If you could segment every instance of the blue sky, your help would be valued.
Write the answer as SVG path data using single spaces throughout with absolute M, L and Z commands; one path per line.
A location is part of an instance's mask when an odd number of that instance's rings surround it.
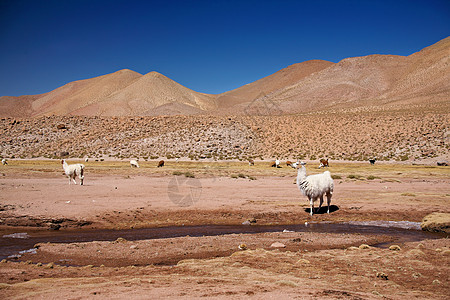
M 143 74 L 156 71 L 195 91 L 215 94 L 227 91 L 262 78 L 292 64 L 314 59 L 320 59 L 336 62 L 348 57 L 381 54 L 410 55 L 450 35 L 450 0 L 330 1 L 326 0 L 308 1 L 203 1 L 187 0 L 183 1 L 83 0 L 0 0 L 0 96 L 15 96 L 45 93 L 72 81 L 95 77 L 127 68 Z

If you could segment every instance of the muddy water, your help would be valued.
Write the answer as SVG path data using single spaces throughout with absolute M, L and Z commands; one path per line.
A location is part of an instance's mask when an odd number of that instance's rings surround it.
M 351 234 L 384 235 L 392 237 L 396 243 L 419 241 L 426 239 L 434 239 L 446 237 L 448 235 L 427 232 L 420 230 L 420 223 L 408 222 L 395 222 L 375 221 L 370 222 L 328 223 L 314 223 L 291 225 L 275 225 L 269 226 L 247 225 L 230 226 L 228 225 L 209 225 L 153 228 L 141 229 L 119 230 L 63 231 L 34 231 L 23 232 L 0 231 L 0 259 L 18 259 L 24 251 L 33 253 L 33 246 L 38 243 L 67 243 L 101 241 L 113 241 L 120 237 L 130 241 L 135 240 L 157 239 L 190 236 L 209 236 L 244 233 L 245 234 L 288 231 L 299 232 L 344 233 Z M 383 244 L 371 246 L 383 247 Z

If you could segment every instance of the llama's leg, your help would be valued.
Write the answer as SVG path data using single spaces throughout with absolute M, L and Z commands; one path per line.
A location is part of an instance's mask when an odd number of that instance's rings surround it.
M 79 175 L 80 181 L 80 185 L 83 185 L 84 177 L 84 170 L 82 167 L 80 171 L 80 177 Z
M 319 213 L 321 208 L 321 207 L 323 203 L 323 195 L 320 195 L 320 200 L 318 210 Z
M 329 214 L 331 201 L 332 193 L 333 192 L 327 192 L 326 197 L 327 195 L 327 203 L 328 209 L 327 213 Z
M 75 179 L 76 175 L 76 172 L 75 172 L 71 175 L 72 181 L 73 181 L 75 185 L 77 184 Z
M 310 198 L 310 213 L 311 217 L 313 215 L 314 207 L 314 199 L 312 198 Z

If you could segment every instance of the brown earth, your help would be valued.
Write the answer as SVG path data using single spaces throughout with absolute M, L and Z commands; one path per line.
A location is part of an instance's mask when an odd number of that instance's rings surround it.
M 0 295 L 7 299 L 50 298 L 78 299 L 83 298 L 198 298 L 203 297 L 226 298 L 247 297 L 257 299 L 275 297 L 317 299 L 376 299 L 383 297 L 390 299 L 446 299 L 449 292 L 449 274 L 450 244 L 447 238 L 397 243 L 388 236 L 356 233 L 271 232 L 252 234 L 231 234 L 215 236 L 187 236 L 154 240 L 129 241 L 120 238 L 113 242 L 101 241 L 62 244 L 54 243 L 39 243 L 36 254 L 26 254 L 20 258 L 23 262 L 0 262 Z M 253 225 L 274 224 L 297 224 L 323 222 L 374 221 L 379 220 L 420 222 L 425 216 L 433 212 L 450 213 L 448 204 L 450 177 L 448 167 L 383 163 L 374 164 L 334 162 L 328 169 L 336 177 L 331 213 L 308 214 L 308 203 L 294 184 L 296 173 L 292 168 L 271 169 L 265 162 L 257 162 L 253 168 L 244 162 L 205 162 L 167 161 L 164 168 L 156 168 L 156 161 L 142 162 L 140 169 L 130 168 L 127 161 L 86 162 L 85 186 L 69 185 L 57 160 L 14 161 L 1 169 L 0 186 L 2 235 L 14 232 L 27 232 L 31 235 L 37 229 L 52 229 L 56 223 L 61 226 L 58 233 L 104 228 L 120 229 L 210 224 L 240 224 L 248 219 Z M 320 172 L 310 161 L 306 168 L 309 174 Z M 388 248 L 370 247 L 381 242 L 387 243 Z M 283 244 L 281 248 L 270 247 L 275 242 Z M 238 250 L 243 243 L 248 250 Z

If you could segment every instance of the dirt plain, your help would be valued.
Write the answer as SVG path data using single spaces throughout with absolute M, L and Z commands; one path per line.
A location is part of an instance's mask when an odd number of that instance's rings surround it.
M 79 299 L 94 298 L 105 299 L 134 298 L 245 298 L 264 299 L 276 297 L 306 299 L 446 299 L 449 292 L 449 275 L 450 243 L 447 238 L 400 242 L 385 234 L 366 234 L 358 232 L 343 232 L 285 231 L 281 230 L 270 232 L 221 234 L 196 236 L 195 232 L 181 236 L 158 239 L 133 240 L 121 237 L 111 240 L 95 239 L 89 242 L 39 243 L 34 253 L 25 253 L 17 259 L 11 258 L 0 263 L 0 294 L 9 299 L 50 298 Z M 124 230 L 146 228 L 181 228 L 197 225 L 221 225 L 247 227 L 269 225 L 289 226 L 295 224 L 312 227 L 316 224 L 336 224 L 359 221 L 402 221 L 419 222 L 431 212 L 449 212 L 450 180 L 448 168 L 425 164 L 382 162 L 372 166 L 367 162 L 332 162 L 329 169 L 336 180 L 330 215 L 323 209 L 312 217 L 308 214 L 309 205 L 294 183 L 297 171 L 284 165 L 281 169 L 270 168 L 267 161 L 257 161 L 254 167 L 239 161 L 206 161 L 200 162 L 167 160 L 164 168 L 156 168 L 157 161 L 141 161 L 139 169 L 130 167 L 128 161 L 112 160 L 83 162 L 86 166 L 85 185 L 69 185 L 58 160 L 11 160 L 1 170 L 1 235 L 19 233 L 56 235 L 105 229 Z M 314 161 L 309 161 L 307 168 L 309 174 L 321 172 Z

